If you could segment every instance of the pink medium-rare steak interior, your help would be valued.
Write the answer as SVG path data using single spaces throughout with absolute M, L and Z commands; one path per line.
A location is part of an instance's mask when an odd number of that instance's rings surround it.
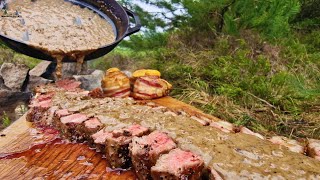
M 131 142 L 132 137 L 138 136 L 139 137 L 143 135 L 148 133 L 149 129 L 139 125 L 130 125 L 130 126 L 125 128 L 117 129 L 111 131 L 109 132 L 113 135 L 110 137 L 106 137 L 113 140 L 114 141 L 118 142 L 120 144 L 129 144 L 129 142 Z
M 40 95 L 35 99 L 40 102 L 40 101 L 44 101 L 47 100 L 52 99 L 53 95 L 54 97 L 54 92 L 49 93 Z
M 167 153 L 171 150 L 175 148 L 176 148 L 176 143 L 166 134 L 158 131 L 154 131 L 148 135 L 141 137 L 142 138 L 134 137 L 133 139 L 129 149 L 130 151 L 133 166 L 138 175 L 139 179 L 150 179 L 151 177 L 151 171 L 150 173 L 151 168 L 156 162 L 160 155 Z
M 193 153 L 188 151 L 184 151 L 178 148 L 173 150 L 172 150 L 167 154 L 162 155 L 158 160 L 155 166 L 152 167 L 151 170 L 152 177 L 155 179 L 171 179 L 167 176 L 172 176 L 173 179 L 199 179 L 201 175 L 202 170 L 204 166 L 204 163 L 202 159 L 197 155 Z
M 153 156 L 157 156 L 162 152 L 169 150 L 167 149 L 172 149 L 176 147 L 176 145 L 174 141 L 166 134 L 161 132 L 155 131 L 148 136 L 147 137 L 147 141 L 149 145 L 150 143 L 150 150 L 149 155 L 150 153 L 151 157 Z
M 149 129 L 145 127 L 141 126 L 137 124 L 133 124 L 135 125 L 132 125 L 125 129 L 125 130 L 129 131 L 132 135 L 133 136 L 140 136 L 144 134 L 149 131 Z
M 66 89 L 64 90 L 68 90 L 70 91 L 80 87 L 81 83 L 81 82 L 70 79 L 63 79 L 65 80 L 60 80 L 56 82 L 56 86 L 59 88 Z
M 103 144 L 104 145 L 106 141 L 107 137 L 112 137 L 112 133 L 109 132 L 104 129 L 101 130 L 91 136 L 93 138 L 94 142 L 95 143 L 99 144 Z
M 30 107 L 34 107 L 39 108 L 48 109 L 51 105 L 52 101 L 53 100 L 49 99 L 47 100 L 46 100 L 38 102 L 34 102 L 34 103 L 30 105 Z
M 61 123 L 65 124 L 72 123 L 76 124 L 80 124 L 88 119 L 88 118 L 85 114 L 77 113 L 78 114 L 73 114 L 68 116 L 62 117 L 60 118 L 61 122 Z
M 85 123 L 85 127 L 90 129 L 94 129 L 102 126 L 103 124 L 97 119 L 99 118 L 93 117 L 95 118 L 90 118 L 90 119 L 84 122 Z
M 66 109 L 63 109 L 55 111 L 55 115 L 59 117 L 61 117 L 65 116 L 70 115 L 69 111 Z

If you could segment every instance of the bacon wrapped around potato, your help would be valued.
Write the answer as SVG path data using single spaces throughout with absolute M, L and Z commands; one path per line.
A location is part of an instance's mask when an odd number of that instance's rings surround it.
M 128 97 L 130 94 L 130 79 L 122 72 L 117 68 L 111 68 L 106 71 L 106 74 L 101 83 L 102 83 L 102 89 L 105 96 L 110 97 Z
M 133 91 L 132 96 L 136 99 L 141 99 L 145 100 L 159 98 L 168 95 L 172 87 L 172 85 L 163 79 L 156 75 L 146 75 L 148 76 L 137 77 L 134 83 L 133 87 Z

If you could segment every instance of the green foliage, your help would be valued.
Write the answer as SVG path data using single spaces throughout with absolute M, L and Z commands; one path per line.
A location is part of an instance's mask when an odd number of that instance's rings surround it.
M 141 6 L 138 4 L 134 4 L 132 0 L 121 0 L 120 3 L 125 6 L 129 8 L 134 10 L 140 17 L 142 25 L 148 29 L 148 30 L 155 31 L 159 28 L 169 29 L 173 29 L 179 26 L 181 22 L 184 22 L 187 17 L 187 16 L 181 14 L 176 12 L 181 9 L 181 0 L 159 0 L 161 1 L 154 0 L 150 0 L 144 1 L 140 0 L 141 4 L 146 4 L 153 7 L 157 7 L 159 11 L 152 12 L 148 12 L 145 7 Z
M 319 12 L 320 6 L 320 0 L 300 0 L 301 5 L 301 9 L 300 13 L 297 16 L 295 20 L 296 22 L 303 21 L 306 19 L 311 20 L 311 21 L 308 22 L 312 22 L 312 18 L 313 19 L 317 19 L 319 21 L 317 21 L 318 23 L 312 23 L 308 25 L 314 24 L 313 25 L 317 24 L 319 28 L 319 25 L 320 11 Z M 314 22 L 316 22 L 315 20 Z
M 130 41 L 123 41 L 121 44 L 122 47 L 126 47 L 131 49 L 132 50 L 150 50 L 159 48 L 164 47 L 167 43 L 167 38 L 168 34 L 166 33 L 160 33 L 150 32 L 151 31 L 147 32 L 142 35 L 141 34 L 139 35 L 132 36 L 130 37 Z
M 307 32 L 311 30 L 316 30 L 320 28 L 320 17 L 316 17 L 318 18 L 310 18 L 312 19 L 307 18 L 297 21 L 293 22 L 292 25 L 293 28 L 300 31 L 307 31 Z
M 290 27 L 289 23 L 300 11 L 300 4 L 298 0 L 270 0 L 266 1 L 246 0 L 238 0 L 233 4 L 224 16 L 225 20 L 225 28 L 226 32 L 234 34 L 236 30 L 253 28 L 258 30 L 264 34 L 270 37 L 282 37 L 287 35 L 290 31 Z
M 221 10 L 232 2 L 232 0 L 217 0 L 213 1 L 209 0 L 201 0 L 197 1 L 191 0 L 184 0 L 182 4 L 183 4 L 187 11 L 190 16 L 190 20 L 188 18 L 187 25 L 198 30 L 204 31 L 209 30 L 216 30 L 216 28 L 219 24 L 221 19 Z
M 122 0 L 121 2 L 138 13 L 142 19 L 142 23 L 144 27 L 144 33 L 131 36 L 129 41 L 122 42 L 119 46 L 128 48 L 135 51 L 143 51 L 160 49 L 168 43 L 168 38 L 175 34 L 182 39 L 169 39 L 169 41 L 177 41 L 189 46 L 188 48 L 199 48 L 216 46 L 216 43 L 222 43 L 214 40 L 222 33 L 241 36 L 242 31 L 249 29 L 259 32 L 260 35 L 269 39 L 269 41 L 292 35 L 291 22 L 294 22 L 294 27 L 302 29 L 306 26 L 307 20 L 303 18 L 297 22 L 295 18 L 301 9 L 301 3 L 304 8 L 306 3 L 298 0 L 270 0 L 266 1 L 246 0 L 220 0 L 216 1 L 204 0 L 199 1 L 191 0 L 172 0 L 168 1 L 163 0 L 155 1 L 156 0 L 140 1 L 158 8 L 157 12 L 149 12 L 137 4 L 133 4 L 131 0 Z M 161 34 L 156 30 L 160 28 L 166 32 Z M 239 94 L 239 89 L 236 92 L 230 91 L 230 93 Z M 224 87 L 218 92 L 226 92 Z M 311 48 L 318 47 L 312 43 Z M 311 20 L 314 25 L 315 18 Z M 172 44 L 175 42 L 169 42 Z
M 311 53 L 319 53 L 320 51 L 320 30 L 314 30 L 309 33 L 303 33 L 300 38 L 302 41 L 306 46 L 306 50 Z M 320 25 L 320 20 L 319 23 Z
M 40 61 L 40 60 L 27 56 L 17 53 L 16 53 L 12 50 L 4 46 L 2 48 L 0 45 L 0 65 L 6 62 L 9 63 L 18 63 L 25 64 L 30 68 L 32 68 L 36 66 Z
M 11 121 L 9 117 L 6 113 L 7 112 L 3 112 L 2 123 L 2 124 L 4 127 L 8 127 L 11 123 Z

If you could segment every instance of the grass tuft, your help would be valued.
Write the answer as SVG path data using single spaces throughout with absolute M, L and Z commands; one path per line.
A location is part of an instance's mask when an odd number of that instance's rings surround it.
M 11 119 L 9 117 L 6 113 L 4 110 L 2 120 L 2 124 L 4 127 L 8 127 L 11 123 Z

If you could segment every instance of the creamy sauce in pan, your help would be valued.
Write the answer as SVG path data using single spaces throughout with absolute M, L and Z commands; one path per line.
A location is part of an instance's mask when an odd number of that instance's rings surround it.
M 62 59 L 66 56 L 78 62 L 77 69 L 79 74 L 81 70 L 81 65 L 86 54 L 100 47 L 111 43 L 115 41 L 115 33 L 110 23 L 92 11 L 62 0 L 12 0 L 8 2 L 7 14 L 2 10 L 2 17 L 0 17 L 0 33 L 17 40 L 22 41 L 43 51 L 57 59 L 58 66 L 56 76 L 61 76 L 60 68 Z

